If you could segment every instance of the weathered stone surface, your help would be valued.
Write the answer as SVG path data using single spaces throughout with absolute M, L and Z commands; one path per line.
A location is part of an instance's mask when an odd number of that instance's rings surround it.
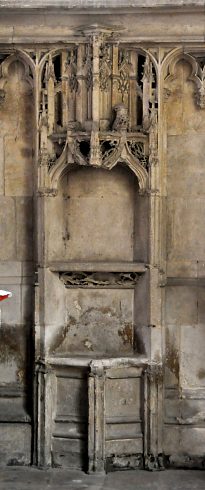
M 129 291 L 115 289 L 107 291 L 101 290 L 91 292 L 84 290 L 73 289 L 66 292 L 64 307 L 68 313 L 63 326 L 58 325 L 57 329 L 50 341 L 50 352 L 57 354 L 76 353 L 86 353 L 91 355 L 95 353 L 107 354 L 132 353 L 134 339 L 133 336 L 133 290 Z
M 146 467 L 153 470 L 163 468 L 163 452 L 170 464 L 201 467 L 204 455 L 204 424 L 205 374 L 203 364 L 205 344 L 204 338 L 205 316 L 204 287 L 205 276 L 204 165 L 205 105 L 204 2 L 165 1 L 95 2 L 91 0 L 70 2 L 50 0 L 32 5 L 29 0 L 24 11 L 22 2 L 1 1 L 3 14 L 0 19 L 1 61 L 0 92 L 1 115 L 0 130 L 0 282 L 14 294 L 2 307 L 0 334 L 0 420 L 2 424 L 2 451 L 4 463 L 30 464 L 31 440 L 35 439 L 33 460 L 39 466 L 73 466 L 99 472 L 109 468 Z M 31 384 L 35 357 L 35 391 Z M 16 12 L 9 10 L 15 2 Z M 30 420 L 34 431 L 31 439 Z M 11 447 L 13 429 L 15 442 Z
M 103 475 L 87 475 L 79 471 L 75 470 L 52 469 L 48 471 L 44 470 L 39 471 L 33 467 L 25 468 L 9 467 L 1 469 L 0 481 L 6 490 L 10 489 L 14 484 L 17 490 L 27 490 L 28 486 L 32 490 L 36 490 L 36 487 L 40 485 L 43 490 L 47 490 L 48 486 L 52 490 L 56 490 L 60 487 L 64 489 L 66 488 L 70 490 L 77 487 L 80 490 L 87 487 L 90 490 L 110 490 L 111 487 L 114 490 L 122 490 L 126 487 L 127 490 L 132 490 L 136 487 L 146 490 L 150 490 L 150 486 L 153 490 L 157 490 L 161 487 L 164 490 L 169 490 L 171 484 L 172 490 L 181 490 L 185 488 L 188 490 L 204 490 L 204 475 L 203 471 L 189 470 L 177 470 L 171 469 L 153 474 L 152 472 L 144 471 L 129 470 L 129 473 L 121 471 L 113 472 Z
M 16 253 L 15 234 L 16 230 L 15 215 L 15 200 L 10 197 L 5 197 L 1 196 L 0 201 L 0 215 L 1 227 L 0 242 L 1 256 L 1 260 L 15 260 Z
M 12 430 L 11 432 L 9 424 L 0 424 L 0 466 L 9 465 L 29 465 L 31 461 L 31 427 L 27 424 L 12 424 Z
M 86 168 L 71 172 L 63 182 L 61 189 L 61 197 L 50 200 L 48 213 L 53 215 L 54 209 L 58 219 L 50 226 L 48 239 L 49 255 L 50 260 L 70 260 L 86 260 L 90 261 L 105 260 L 118 260 L 131 261 L 133 257 L 133 240 L 135 187 L 137 193 L 137 182 L 132 174 L 123 169 L 117 168 L 110 172 L 105 170 L 91 169 Z

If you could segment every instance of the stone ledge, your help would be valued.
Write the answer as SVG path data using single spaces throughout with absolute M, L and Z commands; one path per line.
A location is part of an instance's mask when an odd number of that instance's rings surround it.
M 35 6 L 33 0 L 0 0 L 0 8 L 12 9 L 14 8 L 27 9 L 60 8 L 60 7 L 68 9 L 82 9 L 91 8 L 96 9 L 117 8 L 115 9 L 124 8 L 140 8 L 173 7 L 171 8 L 180 7 L 190 7 L 195 6 L 204 7 L 205 5 L 204 0 L 146 0 L 76 0 L 35 0 Z

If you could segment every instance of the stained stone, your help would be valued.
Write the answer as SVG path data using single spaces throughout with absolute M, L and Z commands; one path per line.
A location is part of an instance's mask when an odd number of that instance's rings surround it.
M 41 484 L 48 488 L 125 488 L 204 489 L 203 473 L 160 471 L 165 468 L 204 468 L 205 440 L 205 373 L 204 364 L 205 334 L 205 196 L 204 192 L 205 86 L 205 2 L 201 0 L 118 0 L 46 0 L 42 1 L 0 0 L 0 245 L 0 286 L 13 292 L 13 296 L 2 304 L 0 332 L 0 450 L 1 480 L 6 490 L 18 484 L 21 490 Z M 33 468 L 14 468 L 32 464 Z

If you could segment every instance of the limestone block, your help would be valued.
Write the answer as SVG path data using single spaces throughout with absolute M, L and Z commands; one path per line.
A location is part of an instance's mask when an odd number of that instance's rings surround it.
M 56 353 L 63 353 L 74 352 L 91 354 L 99 352 L 107 354 L 131 353 L 133 348 L 133 290 L 118 289 L 108 290 L 71 289 L 66 291 L 66 300 L 63 310 L 67 316 L 65 324 L 53 332 L 53 337 L 50 341 L 50 352 Z M 49 337 L 52 333 L 50 327 Z
M 179 261 L 173 260 L 168 260 L 167 263 L 167 275 L 168 277 L 189 278 L 196 278 L 198 274 L 198 265 L 196 260 L 194 261 L 188 260 L 190 261 L 178 260 Z
M 204 427 L 196 428 L 189 427 L 183 428 L 181 428 L 181 438 L 180 445 L 181 451 L 186 452 L 187 454 L 191 453 L 193 455 L 199 456 L 204 454 L 205 450 L 205 429 Z
M 70 416 L 75 413 L 76 416 L 83 419 L 88 417 L 88 397 L 87 384 L 84 378 L 71 378 L 73 377 L 63 378 L 59 377 L 57 383 L 57 412 L 56 417 L 63 416 L 69 420 Z
M 205 386 L 205 374 L 204 363 L 205 341 L 205 327 L 202 323 L 202 325 L 193 326 L 193 325 L 181 327 L 181 351 L 180 356 L 181 360 L 180 365 L 180 383 L 181 387 L 188 388 L 203 386 Z
M 2 317 L 2 324 L 12 325 L 16 325 L 21 324 L 21 287 L 20 285 L 10 284 L 9 289 L 12 293 L 12 297 L 6 301 L 1 305 Z
M 20 261 L 12 261 L 6 260 L 4 261 L 0 261 L 0 278 L 2 278 L 2 281 L 9 277 L 14 277 L 16 278 L 21 277 L 22 269 L 22 265 Z
M 172 425 L 167 426 L 166 424 L 163 429 L 163 451 L 165 455 L 171 455 L 176 454 L 180 452 L 180 428 L 176 426 Z
M 58 467 L 66 468 L 85 469 L 86 451 L 86 441 L 81 439 L 70 439 L 60 438 L 54 437 L 52 443 L 53 464 Z
M 181 400 L 180 414 L 181 420 L 182 422 L 194 425 L 199 425 L 203 423 L 204 423 L 205 417 L 204 403 L 204 399 L 196 400 L 198 399 L 185 399 Z M 197 390 L 196 392 L 196 398 L 197 396 Z
M 184 261 L 189 260 L 194 261 L 203 261 L 205 256 L 205 215 L 204 211 L 205 207 L 205 199 L 200 197 L 190 198 L 182 198 L 178 197 L 176 198 L 168 198 L 167 203 L 167 248 L 168 260 L 178 261 L 181 259 Z
M 169 196 L 183 197 L 199 196 L 197 197 L 204 196 L 205 192 L 204 186 L 203 184 L 205 176 L 204 136 L 204 133 L 196 133 L 196 131 L 192 131 L 192 133 L 175 136 L 168 136 L 168 149 L 167 172 L 167 191 Z
M 15 360 L 11 358 L 7 360 L 6 361 L 4 357 L 3 360 L 3 361 L 0 360 L 0 382 L 5 384 L 9 383 L 13 383 L 17 381 L 16 375 L 17 369 L 17 365 Z
M 171 426 L 165 426 L 164 431 L 164 453 L 173 457 L 177 455 L 184 455 L 184 461 L 186 461 L 186 456 L 200 456 L 204 454 L 205 448 L 205 428 L 202 427 L 198 428 L 194 428 L 190 426 L 182 427 L 170 425 Z
M 171 286 L 166 288 L 166 318 L 167 324 L 178 325 L 184 325 L 197 324 L 198 319 L 197 304 L 197 287 L 177 286 Z
M 0 425 L 0 465 L 29 465 L 31 461 L 31 426 L 28 424 L 8 424 L 4 423 Z
M 0 360 L 1 364 L 0 377 L 0 383 L 17 383 L 23 384 L 25 380 L 26 360 L 26 346 L 27 338 L 26 327 L 18 326 L 19 325 L 11 326 L 7 326 L 2 323 L 0 331 Z
M 50 215 L 57 217 L 51 222 L 48 236 L 49 260 L 65 259 L 70 260 L 121 260 L 128 261 L 133 260 L 133 247 L 135 190 L 137 193 L 137 181 L 128 169 L 116 168 L 109 172 L 105 170 L 84 168 L 69 173 L 68 177 L 64 179 L 62 186 L 62 198 L 49 199 Z M 138 230 L 136 228 L 135 235 L 137 239 Z M 60 218 L 56 227 L 58 217 Z
M 121 378 L 123 379 L 117 378 L 119 379 L 107 379 L 105 386 L 105 397 L 106 417 L 113 419 L 113 423 L 117 421 L 117 418 L 125 419 L 129 417 L 134 419 L 134 421 L 139 418 L 140 420 L 141 400 L 140 392 L 141 390 L 141 382 L 140 378 L 127 378 L 129 379 Z
M 34 278 L 35 268 L 34 262 L 32 261 L 24 261 L 26 262 L 22 262 L 22 276 L 25 277 L 30 278 Z
M 165 420 L 164 418 L 165 424 L 176 424 L 178 421 L 180 417 L 181 413 L 180 408 L 181 410 L 181 400 L 179 399 L 173 398 L 175 399 L 165 399 L 164 402 L 164 412 Z
M 66 318 L 65 299 L 68 292 L 65 287 L 62 281 L 59 280 L 59 275 L 53 273 L 46 269 L 45 276 L 45 304 L 40 296 L 40 302 L 41 314 L 45 310 L 45 321 L 47 325 L 53 325 L 60 326 L 64 325 Z M 46 335 L 48 339 L 50 335 L 49 329 Z
M 6 195 L 11 196 L 31 196 L 33 192 L 33 177 L 32 152 L 31 143 L 29 139 L 28 140 L 17 137 L 7 136 L 5 139 L 5 191 Z
M 16 231 L 15 214 L 15 202 L 13 198 L 5 197 L 0 197 L 0 240 L 1 260 L 10 260 L 15 259 L 16 251 L 16 244 L 15 235 Z
M 180 347 L 180 331 L 179 326 L 175 325 L 166 325 L 165 340 L 165 386 L 168 387 L 172 387 L 172 388 L 177 386 L 179 381 Z
M 30 418 L 25 409 L 26 401 L 24 397 L 16 395 L 16 396 L 11 393 L 9 393 L 9 388 L 7 383 L 8 390 L 7 388 L 7 392 L 5 397 L 4 397 L 1 389 L 0 406 L 0 422 L 12 422 L 10 423 L 19 422 L 26 422 L 30 421 Z
M 16 236 L 17 258 L 20 260 L 32 260 L 33 256 L 33 240 L 34 236 L 33 221 L 33 202 L 32 198 L 18 197 L 16 200 Z

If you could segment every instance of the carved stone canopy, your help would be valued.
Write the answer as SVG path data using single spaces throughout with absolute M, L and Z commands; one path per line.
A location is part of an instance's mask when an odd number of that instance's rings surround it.
M 154 67 L 151 59 L 148 54 L 137 50 L 135 46 L 127 46 L 120 43 L 119 36 L 119 27 L 113 28 L 95 25 L 80 28 L 84 38 L 84 42 L 59 50 L 50 51 L 44 58 L 41 68 L 41 88 L 39 130 L 40 134 L 39 187 L 57 190 L 58 180 L 63 173 L 76 165 L 99 167 L 111 170 L 117 163 L 124 163 L 134 172 L 139 182 L 139 186 L 142 191 L 148 187 L 149 175 L 149 164 L 154 162 L 157 151 L 156 125 L 157 121 L 155 104 L 156 100 L 156 88 Z

